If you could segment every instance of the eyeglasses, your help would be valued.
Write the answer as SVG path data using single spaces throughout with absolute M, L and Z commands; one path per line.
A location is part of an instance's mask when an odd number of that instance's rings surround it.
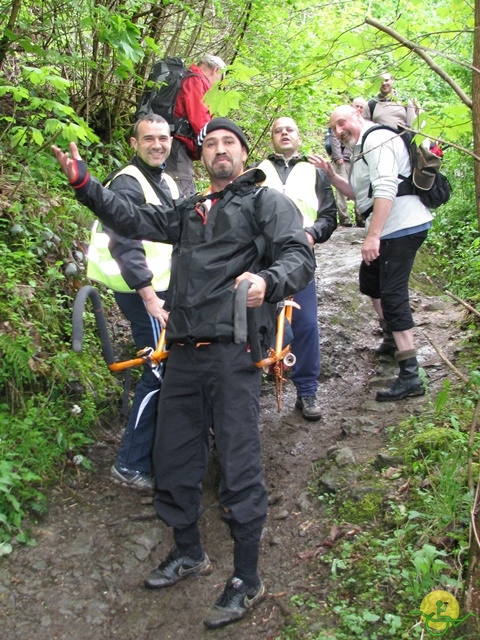
M 290 134 L 295 132 L 298 130 L 295 128 L 290 126 L 286 126 L 284 127 L 280 127 L 276 128 L 273 130 L 273 134 L 279 134 L 285 131 Z

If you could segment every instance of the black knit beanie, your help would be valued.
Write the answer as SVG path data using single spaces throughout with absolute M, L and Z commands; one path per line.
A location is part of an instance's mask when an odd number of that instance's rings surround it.
M 199 159 L 201 157 L 203 141 L 208 134 L 219 129 L 224 129 L 229 131 L 237 137 L 248 153 L 249 147 L 245 136 L 241 128 L 228 118 L 218 117 L 219 118 L 214 118 L 203 127 L 200 132 L 197 139 L 197 155 Z

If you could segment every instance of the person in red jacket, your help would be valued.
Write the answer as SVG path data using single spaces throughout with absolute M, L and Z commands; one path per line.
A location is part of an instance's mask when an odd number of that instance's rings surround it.
M 182 197 L 188 197 L 196 192 L 194 180 L 193 160 L 197 160 L 197 150 L 196 140 L 201 128 L 213 118 L 203 100 L 203 97 L 210 87 L 220 80 L 226 67 L 225 62 L 220 57 L 209 54 L 205 54 L 196 65 L 192 64 L 189 68 L 190 73 L 182 83 L 176 102 L 174 114 L 175 118 L 187 119 L 191 129 L 191 136 L 180 135 L 174 133 L 171 153 L 167 160 L 165 170 L 176 182 Z

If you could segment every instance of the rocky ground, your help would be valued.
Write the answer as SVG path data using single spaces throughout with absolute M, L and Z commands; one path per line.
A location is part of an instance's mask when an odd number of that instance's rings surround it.
M 214 565 L 214 572 L 206 578 L 191 578 L 170 589 L 157 592 L 143 589 L 143 577 L 165 557 L 172 543 L 170 531 L 155 518 L 151 497 L 111 484 L 108 472 L 121 436 L 121 424 L 102 430 L 88 454 L 93 464 L 93 473 L 67 472 L 49 495 L 49 513 L 41 522 L 32 524 L 36 547 L 16 547 L 11 555 L 0 560 L 0 637 L 5 640 L 111 640 L 197 640 L 215 636 L 217 640 L 275 640 L 290 615 L 290 597 L 308 591 L 322 596 L 327 583 L 314 557 L 321 542 L 333 534 L 328 524 L 323 521 L 310 488 L 313 469 L 321 465 L 333 447 L 348 447 L 357 462 L 369 460 L 384 449 L 384 429 L 414 412 L 421 412 L 425 402 L 439 389 L 446 377 L 454 377 L 430 343 L 438 344 L 446 356 L 454 360 L 462 337 L 459 325 L 465 314 L 464 308 L 447 298 L 419 293 L 412 279 L 412 305 L 417 323 L 416 336 L 420 363 L 427 373 L 431 396 L 395 403 L 375 403 L 375 390 L 393 376 L 395 368 L 390 360 L 379 362 L 372 353 L 379 337 L 370 303 L 357 292 L 357 275 L 363 229 L 339 227 L 329 242 L 317 247 L 319 310 L 323 362 L 320 397 L 324 412 L 321 422 L 306 422 L 294 408 L 295 394 L 291 383 L 284 384 L 282 410 L 278 412 L 273 382 L 264 382 L 262 397 L 261 430 L 263 438 L 265 472 L 270 496 L 269 515 L 263 538 L 260 568 L 269 596 L 249 617 L 225 629 L 207 632 L 202 625 L 203 615 L 218 595 L 231 571 L 232 544 L 225 526 L 220 520 L 216 490 L 217 468 L 214 452 L 205 486 L 204 499 L 205 513 L 200 524 L 205 546 Z

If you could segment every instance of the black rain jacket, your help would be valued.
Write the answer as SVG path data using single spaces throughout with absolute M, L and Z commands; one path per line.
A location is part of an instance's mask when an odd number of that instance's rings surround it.
M 105 224 L 124 236 L 170 243 L 175 245 L 171 279 L 172 301 L 166 336 L 168 342 L 233 341 L 234 283 L 236 277 L 247 271 L 260 274 L 267 282 L 265 301 L 259 313 L 261 319 L 257 324 L 265 345 L 273 334 L 276 303 L 304 289 L 313 278 L 315 266 L 314 255 L 302 226 L 302 216 L 292 201 L 275 190 L 257 187 L 257 183 L 265 179 L 264 173 L 256 168 L 245 172 L 223 190 L 208 212 L 201 201 L 206 199 L 200 195 L 176 202 L 173 208 L 149 204 L 138 206 L 119 198 L 91 176 L 76 192 L 78 200 L 90 208 Z M 265 249 L 259 252 L 257 238 L 263 236 Z

